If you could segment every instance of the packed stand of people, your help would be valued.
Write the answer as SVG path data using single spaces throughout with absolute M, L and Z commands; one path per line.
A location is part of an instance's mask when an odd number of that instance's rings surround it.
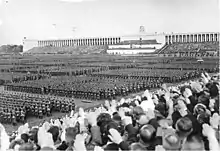
M 118 101 L 115 100 L 107 101 L 102 105 L 93 109 L 86 110 L 79 108 L 72 110 L 70 115 L 57 119 L 53 119 L 44 122 L 37 126 L 30 128 L 28 124 L 23 125 L 15 132 L 11 135 L 7 134 L 3 126 L 1 124 L 1 138 L 0 150 L 17 150 L 21 151 L 48 150 L 85 151 L 106 151 L 115 150 L 146 151 L 150 150 L 161 151 L 180 150 L 178 151 L 205 150 L 215 151 L 220 150 L 219 137 L 220 116 L 219 115 L 219 75 L 210 76 L 206 73 L 201 75 L 201 79 L 187 82 L 173 86 L 167 87 L 164 83 L 160 89 L 153 92 L 146 90 L 142 95 L 138 95 L 134 98 L 122 99 Z
M 73 99 L 51 96 L 42 95 L 34 94 L 23 93 L 17 92 L 3 91 L 1 92 L 0 93 L 0 122 L 3 123 L 17 125 L 17 123 L 25 123 L 26 119 L 30 116 L 34 116 L 41 119 L 45 116 L 51 116 L 52 112 L 54 111 L 59 112 L 68 113 L 75 108 L 75 104 Z
M 184 52 L 195 52 L 212 51 L 219 51 L 219 42 L 190 42 L 186 43 L 178 43 L 168 44 L 168 46 L 161 52 L 159 53 L 167 53 Z
M 98 53 L 96 54 L 101 53 L 106 51 L 107 47 L 103 45 L 104 46 L 67 46 L 57 47 L 51 46 L 39 47 L 35 47 L 31 49 L 24 53 L 31 54 L 67 54 L 65 53 L 70 54 L 89 54 Z

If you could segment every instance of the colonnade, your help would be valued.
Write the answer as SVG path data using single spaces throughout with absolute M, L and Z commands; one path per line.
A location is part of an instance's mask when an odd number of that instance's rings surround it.
M 166 35 L 165 38 L 165 42 L 169 44 L 170 43 L 174 43 L 179 42 L 177 43 L 192 42 L 202 42 L 219 41 L 219 33 L 203 33 L 199 34 L 176 34 Z
M 38 41 L 38 47 L 52 46 L 56 47 L 73 46 L 92 46 L 107 45 L 111 45 L 116 44 L 121 42 L 121 38 L 119 37 L 110 37 L 108 38 L 90 38 L 74 39 L 58 40 L 42 40 Z

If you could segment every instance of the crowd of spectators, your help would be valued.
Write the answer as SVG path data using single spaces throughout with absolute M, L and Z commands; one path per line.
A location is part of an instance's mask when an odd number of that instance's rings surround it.
M 31 127 L 27 123 L 18 128 L 18 130 L 11 135 L 7 134 L 4 127 L 0 126 L 1 137 L 0 150 L 17 150 L 21 151 L 48 150 L 86 151 L 92 150 L 97 151 L 123 150 L 138 151 L 146 151 L 151 150 L 162 151 L 179 150 L 183 151 L 196 150 L 207 150 L 216 151 L 220 150 L 219 137 L 220 116 L 219 115 L 219 75 L 215 75 L 211 77 L 206 73 L 202 74 L 199 80 L 190 81 L 174 86 L 167 87 L 165 83 L 159 89 L 151 93 L 148 89 L 141 95 L 131 98 L 107 101 L 102 105 L 93 109 L 86 110 L 79 108 L 71 111 L 70 115 L 57 119 L 51 119 L 51 121 L 46 121 L 37 126 Z
M 35 47 L 31 49 L 24 53 L 31 54 L 86 54 L 101 53 L 105 52 L 107 47 L 105 45 L 103 46 L 68 46 L 56 47 L 52 46 L 40 47 Z
M 163 51 L 161 52 L 164 53 L 168 53 L 185 52 L 199 52 L 203 53 L 201 52 L 212 51 L 217 51 L 215 52 L 219 51 L 219 42 L 190 42 L 188 43 L 178 43 L 168 44 L 166 48 L 165 47 Z

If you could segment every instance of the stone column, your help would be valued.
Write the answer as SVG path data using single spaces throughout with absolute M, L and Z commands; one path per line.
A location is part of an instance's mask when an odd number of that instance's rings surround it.
M 104 45 L 104 38 L 102 38 L 101 41 L 101 45 Z
M 210 37 L 210 41 L 213 41 L 213 34 L 211 34 Z
M 165 36 L 165 42 L 168 43 L 168 36 Z
M 190 37 L 192 43 L 193 41 L 194 43 L 193 35 L 190 35 L 191 39 Z
M 102 38 L 98 38 L 98 45 L 101 45 L 100 40 Z
M 89 46 L 91 46 L 92 45 L 91 38 L 89 38 Z
M 204 42 L 205 40 L 205 36 L 206 35 L 202 34 L 202 41 L 200 42 Z

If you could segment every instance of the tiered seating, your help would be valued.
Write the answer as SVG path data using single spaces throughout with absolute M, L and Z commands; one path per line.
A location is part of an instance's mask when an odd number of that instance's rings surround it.
M 143 44 L 159 44 L 156 39 L 151 39 L 153 40 L 126 40 L 119 43 L 116 45 L 125 45 L 134 44 L 138 45 Z
M 58 53 L 63 54 L 83 54 L 98 53 L 102 53 L 106 51 L 106 46 L 74 46 L 58 47 L 52 47 L 49 46 L 45 47 L 35 47 L 26 52 L 26 53 L 35 54 L 60 54 Z
M 195 42 L 193 43 L 176 43 L 170 44 L 161 52 L 160 53 L 166 54 L 180 52 L 198 52 L 215 51 L 219 51 L 219 42 Z

